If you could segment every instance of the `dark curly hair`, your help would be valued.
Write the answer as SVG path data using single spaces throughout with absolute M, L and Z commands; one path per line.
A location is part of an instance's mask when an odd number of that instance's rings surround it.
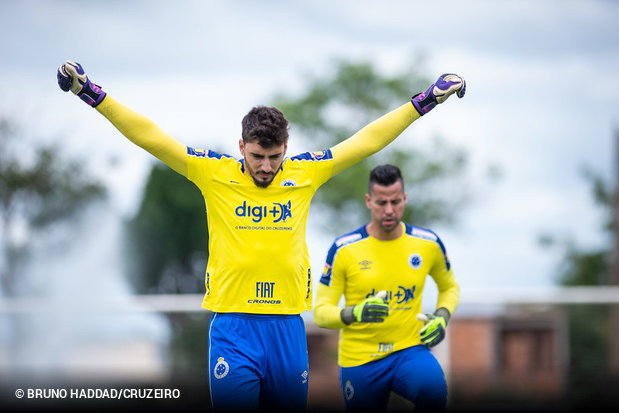
M 260 106 L 256 106 L 249 111 L 242 121 L 242 136 L 243 142 L 252 142 L 256 141 L 264 148 L 269 148 L 273 146 L 278 146 L 287 143 L 288 137 L 288 122 L 281 111 L 274 107 Z

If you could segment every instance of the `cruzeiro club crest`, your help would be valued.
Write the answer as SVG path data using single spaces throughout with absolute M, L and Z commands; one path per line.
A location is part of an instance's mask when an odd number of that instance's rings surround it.
M 354 388 L 351 383 L 350 381 L 346 381 L 345 387 L 344 390 L 345 397 L 347 400 L 351 400 L 354 395 Z
M 220 379 L 224 377 L 228 374 L 229 370 L 229 364 L 225 361 L 223 357 L 219 357 L 217 362 L 214 368 L 213 375 L 214 373 L 215 378 Z
M 419 254 L 415 253 L 410 256 L 408 260 L 410 267 L 416 270 L 420 268 L 422 264 L 422 258 Z

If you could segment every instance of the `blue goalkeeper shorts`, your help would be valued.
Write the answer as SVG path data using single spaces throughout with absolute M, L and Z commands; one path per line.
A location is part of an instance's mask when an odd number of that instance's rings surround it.
M 300 315 L 267 315 L 236 313 L 212 313 L 209 329 L 209 382 L 211 401 L 214 410 L 246 411 L 250 410 L 299 411 L 306 410 L 308 393 L 308 357 L 306 335 L 304 322 Z
M 442 368 L 430 350 L 425 345 L 417 345 L 393 353 L 382 359 L 374 361 L 355 367 L 340 367 L 340 382 L 347 410 L 383 411 L 387 408 L 391 391 L 415 403 L 415 411 L 440 411 L 446 409 L 447 397 L 447 386 Z

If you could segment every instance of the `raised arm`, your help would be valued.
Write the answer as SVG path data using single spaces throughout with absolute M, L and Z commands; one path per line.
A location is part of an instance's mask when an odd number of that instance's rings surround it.
M 67 61 L 58 70 L 57 77 L 60 88 L 65 91 L 70 90 L 88 104 L 96 109 L 104 116 L 127 138 L 135 144 L 141 147 L 159 159 L 181 175 L 187 176 L 187 147 L 166 133 L 152 121 L 128 108 L 116 101 L 104 92 L 101 88 L 90 81 L 79 63 Z
M 338 173 L 384 148 L 396 138 L 412 123 L 421 116 L 425 115 L 438 104 L 443 103 L 451 94 L 456 93 L 459 98 L 465 96 L 466 84 L 463 78 L 454 74 L 444 74 L 425 91 L 416 95 L 407 103 L 369 124 L 349 138 L 331 148 L 334 160 L 333 175 Z

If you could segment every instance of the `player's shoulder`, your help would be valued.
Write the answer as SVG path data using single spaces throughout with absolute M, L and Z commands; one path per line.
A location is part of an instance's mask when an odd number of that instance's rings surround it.
M 428 241 L 434 244 L 440 248 L 444 254 L 446 249 L 444 244 L 440 237 L 433 230 L 411 225 L 405 222 L 406 231 L 407 235 L 415 239 Z
M 440 239 L 436 233 L 433 230 L 416 226 L 406 223 L 405 224 L 405 230 L 407 234 L 412 237 L 426 240 L 436 242 Z
M 219 160 L 224 159 L 228 159 L 232 160 L 237 161 L 235 158 L 230 155 L 223 153 L 221 153 L 211 150 L 200 149 L 187 146 L 187 155 L 193 157 L 197 158 L 214 159 Z
M 297 162 L 301 161 L 318 162 L 328 161 L 334 159 L 330 149 L 329 150 L 310 152 L 305 152 L 288 158 L 288 162 Z
M 339 249 L 346 246 L 353 244 L 369 237 L 365 224 L 364 225 L 356 229 L 340 236 L 336 237 L 333 243 L 333 247 Z
M 331 245 L 327 254 L 327 259 L 326 264 L 328 268 L 334 263 L 336 255 L 338 255 L 342 249 L 355 244 L 363 240 L 368 238 L 368 234 L 365 225 L 364 225 L 356 229 L 340 236 L 336 237 L 334 241 Z

